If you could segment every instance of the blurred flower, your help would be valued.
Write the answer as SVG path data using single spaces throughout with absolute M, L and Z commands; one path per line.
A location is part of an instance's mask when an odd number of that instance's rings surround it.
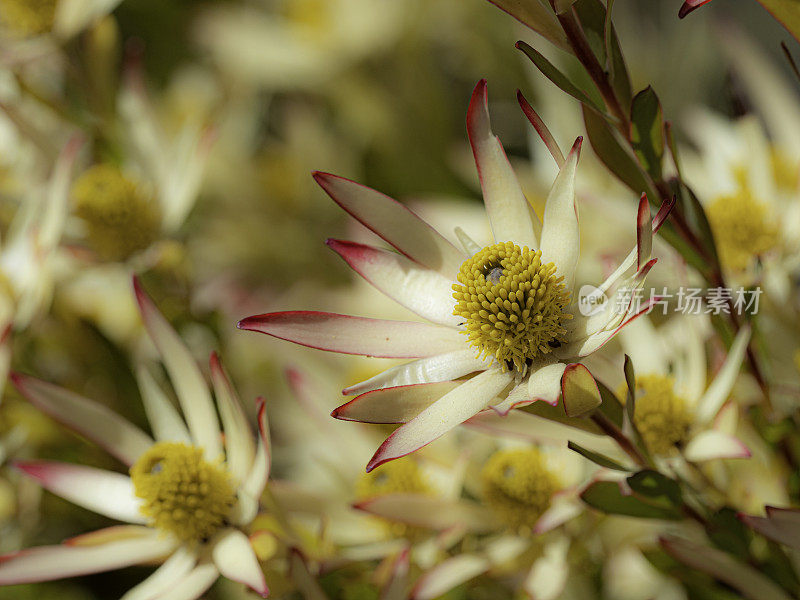
M 13 380 L 20 391 L 40 409 L 100 445 L 130 468 L 130 476 L 83 466 L 49 461 L 18 461 L 15 466 L 41 483 L 45 488 L 85 508 L 127 523 L 75 537 L 61 545 L 33 548 L 0 558 L 0 581 L 3 585 L 51 580 L 168 558 L 154 574 L 126 594 L 126 598 L 154 597 L 169 593 L 197 599 L 221 574 L 246 584 L 265 597 L 268 592 L 262 571 L 245 530 L 257 515 L 260 496 L 267 482 L 270 466 L 270 444 L 263 399 L 258 401 L 260 437 L 257 448 L 244 413 L 215 354 L 211 359 L 211 372 L 225 435 L 224 444 L 209 389 L 188 350 L 135 280 L 137 300 L 146 328 L 171 378 L 185 417 L 185 422 L 144 366 L 138 372 L 142 395 L 155 439 L 101 405 L 68 391 L 27 376 L 15 375 Z
M 575 205 L 574 180 L 581 140 L 576 142 L 553 185 L 541 224 L 524 196 L 500 144 L 490 128 L 485 81 L 476 86 L 467 116 L 467 126 L 496 243 L 483 248 L 458 229 L 464 252 L 456 248 L 412 212 L 386 196 L 348 180 L 319 172 L 315 179 L 340 206 L 395 247 L 399 254 L 360 244 L 330 240 L 329 245 L 375 287 L 434 324 L 374 320 L 328 313 L 294 312 L 261 315 L 242 320 L 238 327 L 262 332 L 303 345 L 347 354 L 422 359 L 399 366 L 349 388 L 344 393 L 362 395 L 336 410 L 336 417 L 369 422 L 405 422 L 387 439 L 369 462 L 368 469 L 415 451 L 492 404 L 500 413 L 541 398 L 556 404 L 566 365 L 597 350 L 637 315 L 630 304 L 615 313 L 609 302 L 592 316 L 579 314 L 573 292 L 575 267 L 579 253 L 579 229 Z M 599 289 L 605 291 L 636 263 L 635 273 L 622 284 L 627 290 L 640 286 L 656 259 L 650 260 L 653 232 L 667 215 L 664 210 L 652 222 L 646 199 L 639 206 L 637 247 Z M 457 379 L 476 373 L 475 377 L 462 382 Z

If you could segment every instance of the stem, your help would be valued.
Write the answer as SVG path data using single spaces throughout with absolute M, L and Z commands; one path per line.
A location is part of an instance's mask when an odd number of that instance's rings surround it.
M 617 425 L 615 424 L 602 413 L 596 410 L 592 415 L 591 418 L 601 429 L 605 434 L 614 439 L 621 449 L 625 452 L 641 467 L 650 467 L 649 462 Z
M 607 106 L 612 115 L 618 120 L 618 128 L 627 140 L 630 134 L 630 121 L 627 110 L 623 109 L 609 80 L 608 76 L 590 47 L 582 28 L 573 9 L 556 15 L 575 54 L 597 87 Z

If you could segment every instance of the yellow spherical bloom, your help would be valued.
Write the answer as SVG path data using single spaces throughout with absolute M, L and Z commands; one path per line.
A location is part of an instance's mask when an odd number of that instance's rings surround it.
M 103 260 L 121 261 L 148 247 L 159 237 L 161 226 L 161 211 L 156 199 L 139 184 L 126 176 L 117 167 L 110 165 L 97 165 L 87 170 L 75 183 L 71 191 L 77 214 L 86 222 L 88 243 Z

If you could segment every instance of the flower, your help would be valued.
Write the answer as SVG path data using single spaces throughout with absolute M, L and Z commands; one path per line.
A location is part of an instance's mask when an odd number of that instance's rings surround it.
M 130 468 L 129 475 L 61 462 L 36 460 L 15 462 L 17 467 L 50 491 L 85 508 L 125 523 L 74 537 L 60 545 L 31 548 L 0 557 L 0 585 L 52 580 L 166 559 L 152 575 L 125 595 L 125 599 L 166 597 L 168 593 L 191 599 L 199 597 L 221 575 L 246 584 L 264 597 L 269 593 L 258 560 L 244 529 L 254 520 L 270 471 L 270 443 L 264 400 L 257 400 L 260 437 L 257 446 L 235 392 L 215 353 L 210 357 L 211 375 L 224 433 L 224 443 L 209 389 L 187 348 L 134 279 L 137 302 L 147 330 L 172 381 L 185 418 L 181 417 L 145 367 L 138 368 L 140 388 L 152 430 L 152 437 L 102 405 L 51 384 L 18 373 L 11 377 L 19 391 L 41 410 L 102 447 Z
M 656 330 L 648 319 L 640 319 L 620 336 L 623 347 L 633 362 L 636 382 L 636 395 L 633 421 L 642 437 L 645 446 L 653 456 L 669 458 L 679 451 L 688 461 L 704 461 L 717 458 L 750 458 L 750 451 L 734 434 L 738 412 L 734 405 L 726 405 L 742 364 L 750 337 L 750 328 L 745 326 L 738 333 L 723 364 L 710 383 L 706 383 L 704 367 L 706 363 L 702 337 L 699 332 L 702 328 L 696 324 L 688 325 L 684 316 Z
M 491 405 L 502 411 L 540 399 L 553 403 L 558 401 L 561 378 L 568 364 L 596 351 L 637 315 L 631 303 L 616 313 L 608 304 L 591 317 L 578 313 L 574 274 L 579 254 L 579 230 L 573 183 L 582 139 L 577 140 L 553 183 L 541 224 L 521 190 L 498 139 L 491 133 L 485 80 L 475 87 L 467 114 L 467 126 L 495 242 L 483 249 L 457 228 L 464 250 L 459 250 L 407 208 L 380 193 L 334 175 L 316 172 L 315 178 L 336 203 L 395 248 L 397 253 L 353 242 L 329 240 L 328 245 L 375 287 L 430 323 L 377 320 L 329 313 L 300 311 L 259 315 L 243 319 L 238 326 L 311 347 L 348 354 L 417 359 L 345 389 L 344 394 L 361 394 L 332 413 L 339 419 L 402 424 L 381 446 L 367 466 L 367 470 L 417 450 Z M 639 287 L 656 260 L 650 258 L 652 234 L 667 216 L 669 204 L 651 221 L 648 204 L 643 197 L 637 219 L 638 246 L 599 289 L 606 290 L 635 264 L 635 274 L 622 283 L 628 288 Z

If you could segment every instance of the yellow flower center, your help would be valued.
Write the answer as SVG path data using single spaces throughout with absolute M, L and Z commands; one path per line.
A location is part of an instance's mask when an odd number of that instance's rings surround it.
M 322 32 L 325 31 L 329 24 L 330 14 L 330 0 L 289 0 L 285 10 L 286 17 L 291 23 L 300 27 L 307 28 Z
M 22 36 L 30 36 L 44 33 L 52 29 L 57 0 L 0 0 L 0 21 L 15 33 Z
M 509 241 L 486 247 L 463 263 L 457 277 L 459 284 L 453 284 L 453 296 L 456 302 L 453 314 L 465 320 L 463 333 L 467 335 L 471 344 L 478 348 L 482 356 L 495 356 L 501 363 L 503 370 L 515 368 L 523 373 L 533 359 L 550 352 L 564 341 L 566 332 L 562 325 L 573 316 L 565 311 L 570 296 L 563 283 L 563 277 L 557 277 L 554 263 L 541 264 L 541 252 L 519 247 Z
M 356 485 L 356 496 L 361 499 L 371 498 L 394 493 L 404 493 L 427 494 L 432 491 L 416 460 L 411 456 L 386 463 L 369 473 L 364 473 Z
M 782 191 L 795 191 L 798 186 L 798 175 L 800 175 L 800 165 L 793 162 L 782 152 L 775 148 L 771 148 L 770 153 L 770 163 L 773 179 L 778 189 Z
M 636 397 L 634 422 L 641 435 L 648 450 L 654 455 L 662 455 L 674 452 L 676 445 L 686 443 L 691 422 L 691 415 L 683 398 L 674 393 L 674 381 L 670 378 L 659 375 L 644 375 L 636 378 Z
M 74 184 L 72 194 L 77 213 L 86 223 L 89 244 L 101 259 L 113 261 L 121 261 L 146 248 L 158 238 L 160 232 L 161 218 L 160 208 L 152 194 L 147 193 L 135 182 L 129 179 L 116 167 L 109 165 L 97 165 L 87 170 Z
M 539 450 L 535 448 L 501 450 L 492 455 L 481 471 L 481 476 L 485 500 L 500 520 L 513 530 L 530 530 L 549 506 L 553 495 L 560 487 L 557 477 L 547 469 L 545 462 Z
M 153 526 L 174 535 L 183 542 L 206 541 L 225 523 L 237 499 L 228 473 L 218 465 L 205 461 L 202 448 L 174 442 L 160 442 L 155 444 L 137 460 L 130 470 L 135 492 L 143 501 L 140 510 L 150 521 Z
M 738 271 L 747 269 L 754 257 L 762 254 L 775 247 L 777 242 L 778 228 L 768 217 L 766 207 L 754 198 L 749 191 L 743 189 L 736 194 L 717 198 L 707 208 L 706 212 L 716 240 L 721 260 L 727 268 Z

